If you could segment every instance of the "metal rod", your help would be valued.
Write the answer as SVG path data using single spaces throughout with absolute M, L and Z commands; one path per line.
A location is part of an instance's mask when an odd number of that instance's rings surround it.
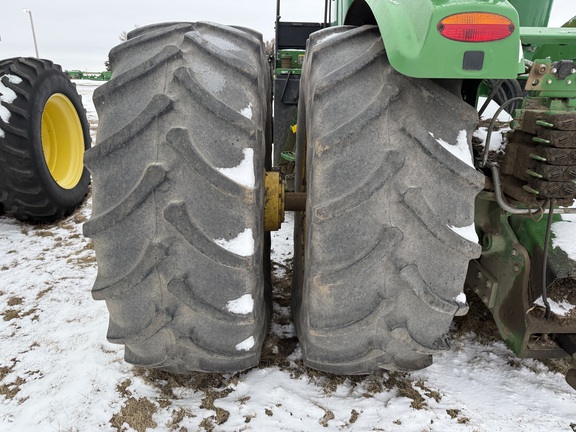
M 545 318 L 548 319 L 550 318 L 551 310 L 550 304 L 548 300 L 547 291 L 547 269 L 549 246 L 551 234 L 551 228 L 553 219 L 553 215 L 555 200 L 553 197 L 550 201 L 550 204 L 546 229 L 545 240 L 543 249 L 542 264 L 542 299 L 546 309 Z
M 306 200 L 307 194 L 304 192 L 286 192 L 285 197 L 285 211 L 305 211 L 306 207 Z
M 36 58 L 40 58 L 39 55 L 35 31 L 32 14 L 31 10 L 27 9 L 24 9 L 24 13 L 25 11 L 29 16 L 32 32 L 35 50 Z
M 499 175 L 499 171 L 497 166 L 493 165 L 491 167 L 492 176 L 495 192 L 496 201 L 503 210 L 509 213 L 517 215 L 535 215 L 541 213 L 542 209 L 540 207 L 538 210 L 534 211 L 530 209 L 521 209 L 513 207 L 507 203 L 502 190 Z M 548 201 L 546 201 L 545 206 L 548 206 Z

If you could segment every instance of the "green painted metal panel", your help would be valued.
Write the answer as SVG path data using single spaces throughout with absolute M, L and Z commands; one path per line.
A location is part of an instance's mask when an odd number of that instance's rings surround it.
M 567 27 L 562 28 L 521 27 L 521 38 L 524 49 L 524 57 L 529 60 L 533 61 L 536 59 L 549 57 L 553 60 L 569 59 L 576 60 L 576 28 Z
M 521 62 L 519 20 L 517 12 L 507 0 L 365 0 L 375 17 L 381 32 L 390 62 L 395 69 L 405 75 L 421 78 L 462 78 L 466 79 L 483 78 L 517 78 Z M 438 23 L 447 16 L 464 12 L 489 12 L 502 15 L 510 19 L 515 25 L 514 33 L 508 38 L 498 41 L 483 43 L 457 42 L 444 38 L 437 29 Z M 463 65 L 465 52 L 483 52 L 484 61 L 481 70 L 465 70 Z M 343 0 L 337 3 L 337 24 L 346 24 L 345 15 L 354 1 L 350 0 Z
M 547 27 L 549 21 L 550 15 L 554 0 L 508 0 L 516 9 L 518 12 L 520 20 L 520 25 L 523 27 Z

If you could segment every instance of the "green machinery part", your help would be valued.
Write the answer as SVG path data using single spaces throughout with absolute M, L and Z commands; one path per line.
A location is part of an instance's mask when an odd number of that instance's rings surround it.
M 518 13 L 507 0 L 496 0 L 488 2 L 475 0 L 458 0 L 449 2 L 441 0 L 400 1 L 360 0 L 345 0 L 338 3 L 336 9 L 336 24 L 377 24 L 381 32 L 389 59 L 393 67 L 402 74 L 420 78 L 454 78 L 469 79 L 502 78 L 511 79 L 516 77 L 523 64 L 519 61 L 520 27 Z M 497 14 L 510 20 L 512 33 L 507 37 L 497 41 L 465 43 L 450 40 L 440 34 L 439 28 L 446 17 L 471 12 Z
M 79 79 L 99 81 L 106 81 L 110 80 L 112 72 L 108 71 L 100 72 L 85 72 L 78 70 L 64 71 L 71 79 Z

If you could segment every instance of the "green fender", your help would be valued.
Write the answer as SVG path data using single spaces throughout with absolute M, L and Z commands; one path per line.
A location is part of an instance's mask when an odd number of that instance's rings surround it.
M 524 67 L 520 42 L 519 16 L 515 8 L 506 0 L 344 0 L 336 3 L 336 24 L 362 24 L 357 21 L 358 14 L 349 12 L 368 6 L 372 12 L 381 33 L 390 63 L 400 73 L 417 78 L 508 79 L 516 78 L 519 72 L 524 72 Z M 437 29 L 438 24 L 444 17 L 463 12 L 489 12 L 505 16 L 511 20 L 516 28 L 510 37 L 498 41 L 477 43 L 452 41 L 442 36 Z M 479 66 L 478 57 L 483 57 L 483 63 Z M 470 62 L 471 56 L 475 59 L 471 69 Z

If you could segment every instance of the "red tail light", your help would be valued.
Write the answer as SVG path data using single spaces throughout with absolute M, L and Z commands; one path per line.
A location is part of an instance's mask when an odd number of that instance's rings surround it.
M 452 40 L 464 42 L 486 42 L 495 41 L 507 38 L 514 32 L 515 28 L 514 24 L 509 18 L 497 14 L 481 12 L 474 12 L 470 13 L 464 13 L 448 16 L 438 23 L 437 27 L 440 34 L 445 37 Z

